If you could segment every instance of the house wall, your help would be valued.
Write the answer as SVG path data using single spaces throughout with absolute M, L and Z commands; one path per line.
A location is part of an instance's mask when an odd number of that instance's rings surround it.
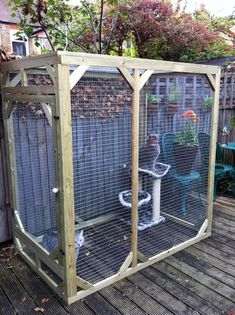
M 0 45 L 5 48 L 4 49 L 8 51 L 12 51 L 10 37 L 10 29 L 8 24 L 6 24 L 0 23 Z
M 18 26 L 14 24 L 4 23 L 0 21 L 0 46 L 2 46 L 5 50 L 10 52 L 13 53 L 12 42 L 12 41 L 16 41 L 17 37 L 16 38 L 15 33 L 19 30 Z M 36 55 L 40 54 L 42 49 L 41 48 L 36 46 L 35 43 L 35 37 L 31 37 L 33 38 L 27 38 L 27 41 L 25 42 L 26 46 L 26 55 Z M 45 41 L 45 34 L 42 32 L 38 32 L 40 33 L 37 33 L 38 38 L 40 38 Z M 50 49 L 49 44 L 46 39 L 45 47 L 43 48 Z

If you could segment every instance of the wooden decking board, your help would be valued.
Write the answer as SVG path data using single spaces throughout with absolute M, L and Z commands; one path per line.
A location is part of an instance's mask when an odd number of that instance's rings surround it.
M 215 248 L 221 251 L 222 252 L 226 253 L 230 255 L 234 256 L 234 260 L 235 258 L 235 248 L 220 242 L 221 241 L 217 241 L 215 238 L 209 237 L 211 238 L 205 239 L 204 243 L 208 246 L 212 246 L 210 247 Z
M 225 285 L 212 277 L 205 274 L 199 270 L 189 265 L 183 261 L 178 259 L 175 257 L 168 257 L 166 261 L 170 263 L 178 269 L 182 271 L 187 273 L 192 278 L 196 280 L 205 286 L 212 289 L 213 290 L 228 300 L 229 300 L 234 303 L 235 301 L 235 290 L 232 289 L 226 285 Z
M 235 218 L 234 217 L 229 215 L 225 215 L 227 214 L 221 215 L 219 212 L 216 216 L 216 221 L 222 223 L 223 223 L 229 226 L 234 227 L 235 227 L 235 222 L 231 220 Z
M 15 313 L 14 314 L 14 309 L 12 305 L 8 299 L 4 292 L 1 288 L 0 286 L 0 314 L 10 315 L 14 315 Z
M 153 265 L 153 267 L 184 287 L 189 291 L 193 292 L 194 293 L 205 301 L 212 305 L 210 306 L 212 307 L 214 306 L 221 311 L 227 311 L 231 310 L 234 305 L 230 300 L 228 300 L 219 294 L 207 287 L 206 287 L 199 282 L 193 279 L 187 274 L 178 270 L 178 269 L 168 264 L 164 261 L 163 261 Z
M 20 261 L 18 261 L 14 264 L 13 271 L 16 277 L 20 282 L 24 288 L 30 295 L 36 304 L 41 307 L 45 310 L 45 314 L 52 315 L 56 314 L 61 315 L 66 315 L 67 313 L 66 311 L 59 301 L 52 295 L 50 290 L 44 284 L 30 269 L 30 268 Z
M 110 286 L 69 306 L 65 305 L 27 265 L 18 255 L 6 263 L 0 264 L 0 314 L 7 315 L 28 315 L 39 314 L 33 310 L 37 307 L 44 307 L 44 314 L 53 315 L 77 314 L 82 315 L 174 315 L 226 315 L 235 310 L 235 213 L 234 200 L 218 198 L 217 207 L 214 212 L 213 232 L 211 237 L 184 250 L 160 262 Z M 107 223 L 84 229 L 85 243 L 81 250 L 77 263 L 79 275 L 90 281 L 99 281 L 118 270 L 130 249 L 130 226 L 119 220 L 114 220 Z M 195 231 L 184 227 L 176 228 L 176 223 L 168 221 L 164 224 L 139 232 L 139 243 L 141 251 L 150 255 L 171 247 L 176 242 L 188 239 L 195 235 Z M 49 298 L 47 302 L 41 300 Z M 170 234 L 175 236 L 170 238 Z M 0 251 L 0 261 L 2 256 Z
M 86 297 L 85 302 L 95 313 L 101 315 L 101 314 L 110 315 L 120 315 L 121 313 L 101 296 L 100 294 L 96 293 Z
M 221 260 L 220 258 L 216 257 L 213 256 L 205 252 L 200 250 L 195 247 L 191 248 L 188 248 L 184 251 L 190 253 L 200 259 L 208 263 L 212 266 L 216 267 L 219 270 L 225 271 L 226 275 L 231 275 L 234 279 L 235 277 L 235 267 Z
M 66 310 L 67 310 L 70 315 L 95 315 L 95 312 L 90 309 L 84 302 L 85 301 L 79 301 L 77 302 L 72 304 L 68 306 L 66 305 L 64 306 Z M 56 313 L 53 315 L 57 315 Z
M 99 293 L 101 295 L 122 314 L 125 315 L 146 315 L 146 312 L 145 312 L 131 300 L 123 294 L 113 286 L 109 287 L 107 287 L 101 290 Z
M 149 277 L 150 272 L 151 272 L 149 267 L 148 269 L 144 270 L 140 273 L 136 274 L 133 275 L 128 278 L 131 282 L 140 288 L 159 303 L 176 315 L 198 315 L 199 313 L 195 311 L 191 308 L 169 293 L 163 288 L 161 286 L 154 282 L 154 277 Z
M 230 275 L 226 273 L 226 269 L 223 271 L 202 260 L 197 256 L 192 254 L 186 250 L 181 253 L 177 253 L 175 256 L 189 265 L 212 277 L 213 278 L 218 280 L 222 283 L 228 286 L 232 289 L 235 289 L 235 278 Z
M 147 314 L 156 315 L 172 315 L 173 313 L 171 312 L 151 297 L 138 287 L 132 283 L 127 279 L 118 282 L 114 284 L 114 286 L 144 310 Z
M 142 273 L 151 280 L 157 283 L 165 290 L 169 293 L 173 295 L 179 300 L 186 305 L 192 309 L 194 309 L 197 313 L 211 315 L 220 315 L 221 311 L 216 308 L 206 301 L 201 298 L 196 294 L 192 292 L 180 284 L 176 282 L 172 279 L 168 277 L 168 275 L 161 272 L 155 268 L 154 267 L 143 271 Z M 184 314 L 183 311 L 182 314 Z
M 28 312 L 30 314 L 31 311 L 37 307 L 37 306 L 32 299 L 28 292 L 26 291 L 25 290 L 21 284 L 15 276 L 11 268 L 8 268 L 0 267 L 0 285 L 8 298 L 11 302 L 14 307 L 15 310 L 20 314 L 24 314 Z
M 214 247 L 212 247 L 208 245 L 207 244 L 202 242 L 202 243 L 193 245 L 200 250 L 205 252 L 215 257 L 219 257 L 219 259 L 235 267 L 235 262 L 234 255 L 224 252 L 223 252 L 218 249 Z
M 223 244 L 226 244 L 227 246 L 231 246 L 230 247 L 235 249 L 235 240 L 232 240 L 225 236 L 217 234 L 214 232 L 210 238 L 211 240 L 215 240 Z
M 214 230 L 218 232 L 218 230 L 220 230 L 220 234 L 225 235 L 226 235 L 231 239 L 235 240 L 235 227 L 233 227 L 229 225 L 222 223 L 218 221 L 215 221 L 213 225 Z

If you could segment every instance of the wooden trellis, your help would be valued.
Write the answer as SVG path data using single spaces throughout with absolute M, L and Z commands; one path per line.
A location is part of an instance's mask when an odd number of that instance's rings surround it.
M 1 65 L 1 75 L 4 123 L 7 146 L 8 168 L 11 190 L 11 205 L 14 212 L 14 240 L 20 254 L 54 291 L 69 304 L 115 282 L 207 237 L 211 234 L 212 221 L 215 154 L 218 119 L 220 76 L 220 67 L 149 60 L 63 52 L 54 52 L 46 55 L 31 57 L 6 63 Z M 214 93 L 214 103 L 211 121 L 212 129 L 211 134 L 207 200 L 207 212 L 206 217 L 196 236 L 180 244 L 176 245 L 149 258 L 138 250 L 138 171 L 140 126 L 140 94 L 147 81 L 155 71 L 196 74 L 205 75 Z M 131 180 L 132 198 L 131 221 L 131 244 L 130 251 L 121 265 L 117 273 L 96 283 L 92 283 L 78 276 L 76 270 L 76 262 L 74 241 L 75 237 L 74 188 L 72 140 L 71 115 L 71 90 L 83 76 L 90 66 L 109 67 L 117 69 L 125 79 L 132 90 L 132 155 Z M 25 230 L 18 212 L 18 194 L 16 182 L 16 162 L 14 144 L 14 139 L 12 131 L 12 111 L 16 101 L 18 106 L 24 102 L 31 103 L 41 103 L 46 116 L 53 131 L 55 186 L 56 202 L 58 245 L 56 251 L 50 253 L 40 245 L 40 241 Z M 45 74 L 51 77 L 52 85 L 28 86 L 28 75 Z M 107 216 L 83 224 L 85 226 L 108 220 Z M 53 277 L 45 270 L 44 265 L 54 272 Z M 70 72 L 70 65 L 76 66 L 74 71 Z M 28 248 L 32 253 L 32 257 L 28 253 Z

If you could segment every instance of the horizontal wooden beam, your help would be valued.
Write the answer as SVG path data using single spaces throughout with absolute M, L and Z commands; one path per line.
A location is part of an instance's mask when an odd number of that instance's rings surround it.
M 42 95 L 46 95 L 50 94 L 53 95 L 55 94 L 54 87 L 53 85 L 40 85 L 38 86 L 25 86 L 7 87 L 3 87 L 2 90 L 3 93 L 14 94 L 25 94 L 29 95 L 31 94 Z
M 12 73 L 24 69 L 27 73 L 27 69 L 57 64 L 78 65 L 97 66 L 121 68 L 153 70 L 159 71 L 178 72 L 189 73 L 212 74 L 216 74 L 220 72 L 220 67 L 207 65 L 185 63 L 157 60 L 135 58 L 114 56 L 79 53 L 57 51 L 46 54 L 24 58 L 17 60 L 3 63 L 0 67 L 0 71 L 4 72 L 8 71 Z
M 19 238 L 24 244 L 28 246 L 33 253 L 37 254 L 41 261 L 45 263 L 50 269 L 62 279 L 63 279 L 63 271 L 62 266 L 61 266 L 57 263 L 50 257 L 50 253 L 34 240 L 32 236 L 30 236 L 28 232 L 23 231 L 17 227 L 14 228 L 15 236 Z
M 75 230 L 79 230 L 84 228 L 87 227 L 96 225 L 104 223 L 110 221 L 114 219 L 120 215 L 121 211 L 116 211 L 118 212 L 106 214 L 93 219 L 88 220 L 86 221 L 82 220 L 81 221 L 79 217 L 75 217 L 75 221 L 77 221 L 79 222 L 75 224 Z
M 53 95 L 24 95 L 8 94 L 4 94 L 4 99 L 6 100 L 22 102 L 31 102 L 36 103 L 40 102 L 52 104 L 55 104 L 55 96 Z
M 32 56 L 25 58 L 19 59 L 12 61 L 6 62 L 1 64 L 0 69 L 0 71 L 4 72 L 6 71 L 10 72 L 14 72 L 18 70 L 45 66 L 47 65 L 51 65 L 60 63 L 60 57 L 59 57 L 57 52 L 52 52 L 48 54 L 44 54 L 36 56 Z
M 34 271 L 40 275 L 40 276 L 61 298 L 63 298 L 63 294 L 61 290 L 59 289 L 60 287 L 60 285 L 59 285 L 49 277 L 44 270 L 38 268 L 38 267 L 35 261 L 30 257 L 23 251 L 18 251 L 20 255 L 29 265 Z
M 121 57 L 117 56 L 99 55 L 82 53 L 62 52 L 61 51 L 57 53 L 60 55 L 62 65 L 65 64 L 97 66 L 113 67 L 118 68 L 141 69 L 161 71 L 178 72 L 193 73 L 208 74 L 215 74 L 219 72 L 220 67 L 216 66 L 212 66 L 206 65 L 185 63 L 157 60 L 134 58 Z

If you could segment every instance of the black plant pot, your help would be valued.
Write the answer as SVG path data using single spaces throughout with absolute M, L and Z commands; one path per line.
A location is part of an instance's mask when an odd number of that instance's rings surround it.
M 180 175 L 185 175 L 190 174 L 194 162 L 197 154 L 198 148 L 198 146 L 191 146 L 181 145 L 177 143 L 174 143 L 173 149 L 174 151 L 175 169 L 177 174 Z

